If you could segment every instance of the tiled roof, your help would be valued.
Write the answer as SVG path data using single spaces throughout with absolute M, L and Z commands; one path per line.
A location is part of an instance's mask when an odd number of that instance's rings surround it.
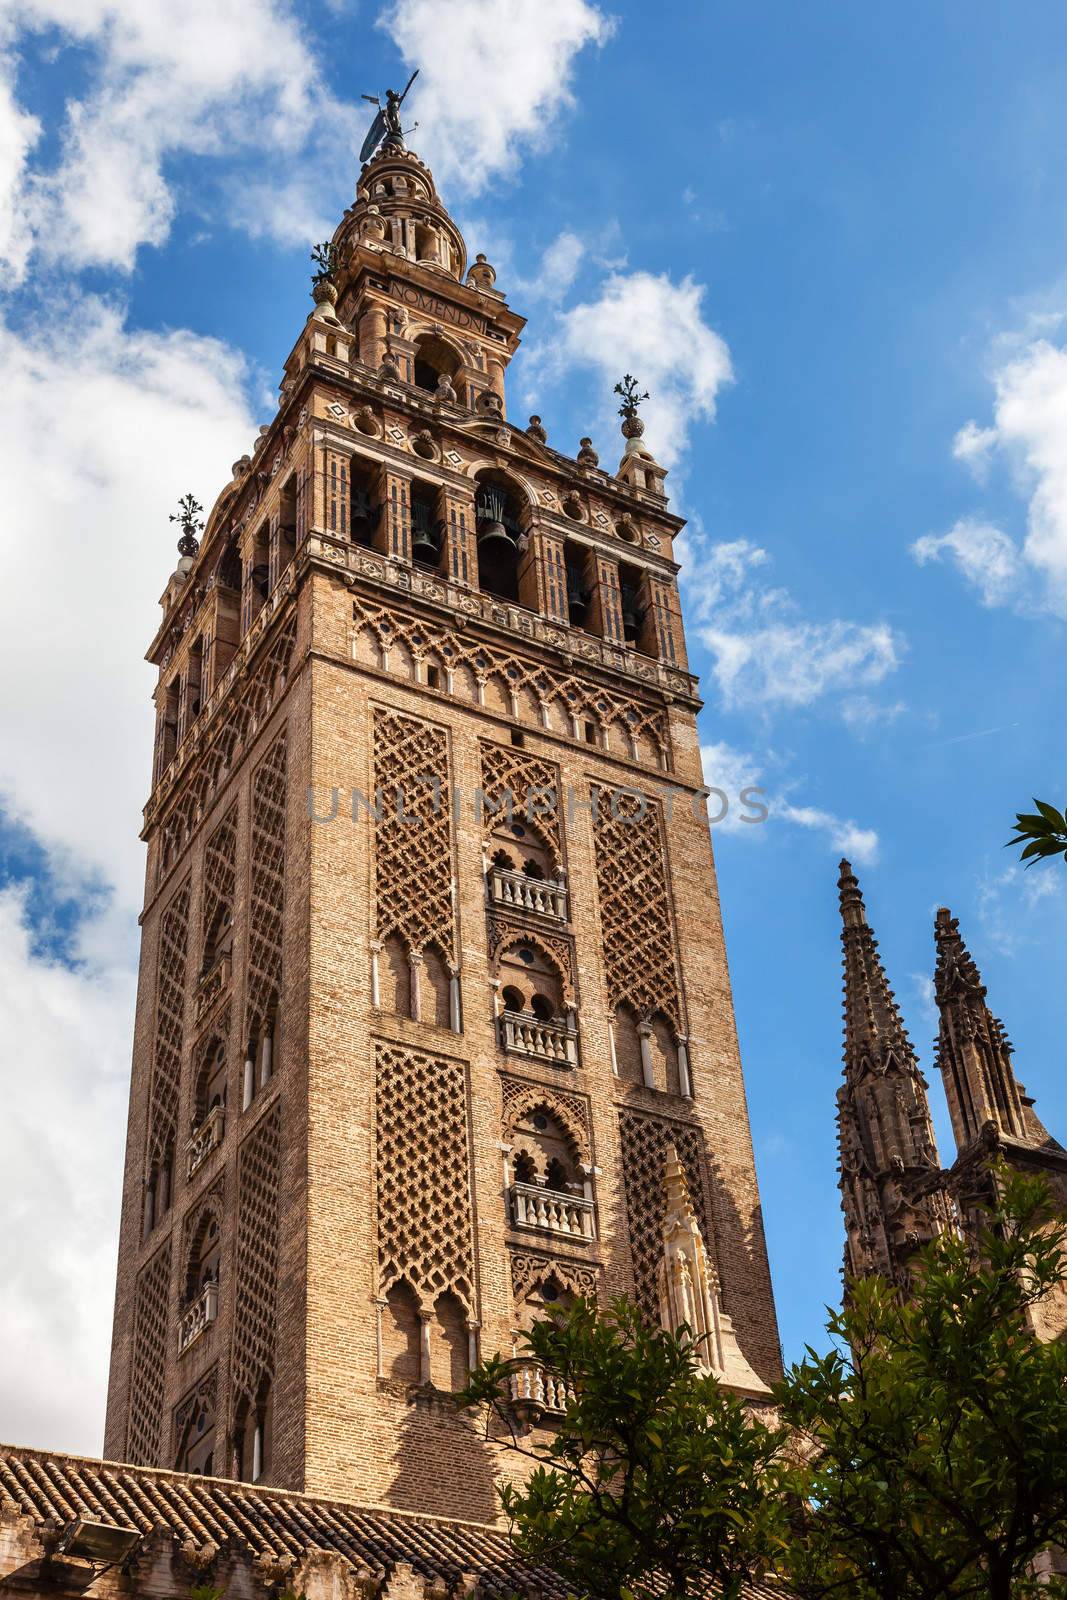
M 254 1558 L 264 1551 L 301 1559 L 311 1547 L 338 1552 L 355 1564 L 387 1577 L 401 1560 L 428 1578 L 441 1579 L 451 1588 L 465 1574 L 475 1574 L 487 1593 L 511 1594 L 532 1587 L 545 1595 L 563 1595 L 566 1589 L 554 1574 L 526 1569 L 512 1552 L 506 1534 L 494 1527 L 380 1508 L 368 1508 L 309 1495 L 174 1472 L 0 1445 L 0 1514 L 13 1505 L 36 1520 L 66 1523 L 78 1515 L 130 1526 L 145 1534 L 168 1530 L 180 1547 L 190 1540 L 197 1548 L 210 1541 L 228 1553 Z
M 449 1591 L 463 1591 L 462 1577 L 473 1575 L 484 1594 L 506 1596 L 531 1592 L 548 1600 L 562 1600 L 568 1589 L 554 1572 L 526 1567 L 513 1554 L 506 1533 L 491 1526 L 378 1507 L 370 1508 L 295 1492 L 0 1444 L 0 1516 L 15 1509 L 39 1522 L 69 1523 L 78 1515 L 132 1527 L 145 1534 L 169 1532 L 178 1546 L 216 1544 L 222 1554 L 252 1560 L 264 1553 L 301 1560 L 311 1548 L 334 1551 L 387 1581 L 398 1563 L 404 1562 L 429 1580 L 443 1580 Z M 784 1600 L 785 1590 L 760 1583 L 745 1586 L 745 1600 Z

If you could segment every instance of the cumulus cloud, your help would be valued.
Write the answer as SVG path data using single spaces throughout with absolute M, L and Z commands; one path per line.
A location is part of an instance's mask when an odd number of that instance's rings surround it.
M 176 558 L 168 514 L 188 489 L 209 505 L 256 431 L 243 394 L 245 363 L 230 347 L 186 332 L 152 333 L 127 329 L 118 310 L 98 300 L 82 299 L 60 320 L 50 320 L 24 335 L 0 326 L 0 474 L 6 494 L 1 537 L 5 578 L 0 594 L 0 625 L 4 666 L 0 679 L 0 791 L 12 813 L 54 852 L 118 888 L 123 905 L 135 907 L 140 895 L 139 798 L 146 793 L 152 729 L 152 669 L 138 666 L 157 622 L 156 602 Z
M 764 765 L 776 763 L 772 753 L 762 760 L 721 741 L 701 744 L 702 768 L 706 785 L 725 794 L 728 803 L 724 814 L 714 826 L 715 833 L 750 834 L 754 836 L 761 830 L 752 817 L 757 804 L 767 808 L 766 825 L 772 826 L 784 823 L 824 836 L 828 849 L 847 855 L 859 865 L 872 865 L 878 858 L 879 840 L 877 832 L 821 808 L 796 804 L 788 797 L 796 782 L 771 785 L 764 775 Z M 714 817 L 716 808 L 721 811 L 724 803 L 716 796 L 709 798 L 709 814 Z M 745 801 L 741 800 L 742 793 L 758 787 L 762 793 Z
M 652 395 L 641 410 L 648 426 L 645 438 L 657 459 L 670 468 L 685 454 L 693 421 L 713 421 L 719 391 L 734 378 L 727 342 L 706 322 L 704 311 L 705 288 L 688 276 L 676 283 L 668 274 L 616 271 L 607 273 L 595 296 L 560 313 L 546 342 L 531 353 L 530 366 L 535 377 L 557 382 L 583 369 L 599 377 L 600 422 L 607 434 L 616 431 L 612 389 L 625 370 L 635 373 Z
M 772 586 L 763 575 L 769 561 L 768 552 L 742 539 L 714 544 L 698 531 L 690 536 L 689 558 L 683 567 L 683 579 L 697 633 L 712 655 L 714 677 L 726 707 L 797 708 L 830 696 L 844 697 L 848 706 L 856 706 L 856 693 L 880 684 L 898 666 L 904 645 L 898 634 L 884 622 L 862 623 L 844 619 L 812 620 L 800 616 L 796 601 L 784 588 Z
M 578 55 L 589 46 L 603 46 L 613 33 L 613 20 L 586 0 L 420 0 L 398 0 L 380 19 L 410 69 L 419 66 L 420 75 L 404 111 L 420 124 L 416 145 L 439 179 L 461 193 L 479 193 L 498 177 L 514 174 L 525 151 L 548 149 L 558 136 L 560 122 L 573 103 L 571 84 Z
M 300 27 L 285 0 L 178 0 L 167 6 L 146 0 L 0 0 L 0 33 L 10 46 L 3 70 L 9 90 L 15 79 L 14 45 L 47 30 L 56 30 L 62 44 L 84 49 L 89 64 L 83 96 L 68 102 L 57 162 L 45 171 L 27 166 L 38 128 L 10 97 L 0 97 L 0 248 L 13 273 L 25 269 L 29 231 L 41 252 L 69 267 L 100 266 L 130 270 L 139 246 L 164 242 L 176 211 L 175 192 L 164 168 L 178 154 L 272 157 L 276 162 L 300 151 L 314 125 L 337 111 Z M 5 214 L 21 204 L 24 227 L 4 226 Z
M 948 560 L 977 592 L 983 605 L 989 607 L 1001 605 L 1020 595 L 1026 579 L 1024 563 L 1016 546 L 1008 536 L 991 524 L 965 518 L 960 520 L 944 535 L 925 535 L 912 543 L 911 552 L 919 565 Z
M 7 1061 L 17 1064 L 19 1092 L 9 1083 L 0 1128 L 0 1162 L 6 1183 L 5 1226 L 0 1232 L 0 1272 L 5 1286 L 0 1303 L 0 1437 L 96 1454 L 100 1448 L 111 1322 L 134 990 L 134 972 L 128 962 L 99 959 L 72 967 L 36 952 L 23 891 L 0 890 L 0 1020 Z M 107 951 L 115 946 L 91 921 L 82 931 L 84 947 Z
M 952 454 L 969 465 L 982 482 L 995 458 L 1003 460 L 1026 503 L 1025 531 L 1020 540 L 981 518 L 963 518 L 945 535 L 926 535 L 912 544 L 912 553 L 919 562 L 950 559 L 988 607 L 1009 604 L 1024 610 L 1045 609 L 1067 617 L 1067 350 L 1045 337 L 999 340 L 992 378 L 995 394 L 992 425 L 984 426 L 970 420 L 956 435 Z M 1054 327 L 1060 318 L 1043 319 L 1043 326 Z

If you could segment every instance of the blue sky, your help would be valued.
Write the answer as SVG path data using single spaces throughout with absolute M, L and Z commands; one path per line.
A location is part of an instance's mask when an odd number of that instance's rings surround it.
M 952 906 L 1017 1048 L 1017 1068 L 1049 1127 L 1067 1141 L 1067 1097 L 1060 1060 L 1066 874 L 1054 865 L 1024 875 L 1000 846 L 1031 794 L 1064 800 L 1060 701 L 1067 593 L 1067 215 L 1063 200 L 1067 49 L 1058 5 L 944 4 L 594 4 L 592 0 L 430 0 L 292 5 L 283 0 L 0 0 L 0 355 L 0 472 L 5 486 L 0 775 L 0 988 L 7 1125 L 0 1135 L 11 1215 L 1 1233 L 0 1438 L 97 1450 L 110 1315 L 142 858 L 135 837 L 149 769 L 151 673 L 140 661 L 175 554 L 167 513 L 188 489 L 208 505 L 270 411 L 282 363 L 308 310 L 308 252 L 352 199 L 367 93 L 423 68 L 409 106 L 447 202 L 530 326 L 509 383 L 512 417 L 541 413 L 553 444 L 570 452 L 588 431 L 610 466 L 620 446 L 610 388 L 625 367 L 652 389 L 647 440 L 670 467 L 673 504 L 690 519 L 684 579 L 691 651 L 708 700 L 700 722 L 710 783 L 763 783 L 772 801 L 767 825 L 716 829 L 722 896 L 783 1341 L 790 1357 L 820 1335 L 823 1304 L 836 1298 L 841 1250 L 833 1123 L 841 1038 L 836 861 L 850 850 L 915 1043 L 930 1067 L 933 909 Z M 943 1154 L 952 1154 L 934 1085 Z

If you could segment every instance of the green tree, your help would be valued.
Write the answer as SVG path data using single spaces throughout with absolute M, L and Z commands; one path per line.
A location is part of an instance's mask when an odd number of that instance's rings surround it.
M 1038 1554 L 1067 1541 L 1067 1344 L 1038 1342 L 1028 1320 L 1033 1305 L 1067 1284 L 1065 1217 L 1054 1211 L 1045 1181 L 995 1169 L 996 1198 L 976 1247 L 955 1233 L 943 1235 L 922 1252 L 906 1299 L 880 1276 L 852 1283 L 847 1307 L 829 1320 L 836 1348 L 793 1367 L 777 1392 L 784 1422 L 791 1426 L 807 1462 L 791 1472 L 792 1530 L 779 1571 L 793 1590 L 808 1600 L 845 1593 L 854 1600 L 960 1600 L 973 1595 L 1008 1600 L 1032 1589 L 1031 1563 Z
M 1062 855 L 1067 858 L 1067 822 L 1063 813 L 1052 806 L 1035 798 L 1033 802 L 1037 809 L 1035 813 L 1017 813 L 1015 825 L 1016 835 L 1007 842 L 1006 847 L 1023 846 L 1020 857 L 1030 867 L 1036 860 Z
M 727 1600 L 768 1568 L 781 1501 L 774 1491 L 783 1437 L 699 1369 L 698 1352 L 685 1329 L 677 1337 L 647 1324 L 634 1305 L 620 1298 L 602 1315 L 588 1300 L 533 1326 L 515 1359 L 489 1359 L 477 1370 L 459 1404 L 483 1408 L 487 1434 L 535 1463 L 523 1487 L 503 1486 L 501 1497 L 515 1547 L 528 1563 L 552 1567 L 583 1600 L 690 1600 L 714 1587 Z M 568 1395 L 565 1413 L 551 1430 L 525 1431 L 512 1397 L 512 1379 L 534 1368 L 552 1374 Z

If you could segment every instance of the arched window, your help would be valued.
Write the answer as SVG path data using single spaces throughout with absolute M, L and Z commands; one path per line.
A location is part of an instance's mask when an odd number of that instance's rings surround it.
M 518 602 L 520 598 L 519 570 L 520 564 L 520 543 L 525 539 L 521 518 L 524 501 L 519 490 L 504 474 L 493 471 L 480 476 L 476 496 L 476 524 L 479 586 L 484 591 L 504 599 Z
M 227 1065 L 225 1039 L 213 1038 L 204 1053 L 195 1088 L 194 1126 L 200 1126 L 214 1109 L 225 1108 L 227 1095 Z
M 671 1094 L 680 1094 L 678 1054 L 673 1028 L 666 1018 L 657 1013 L 652 1020 L 652 1031 L 649 1038 L 649 1043 L 652 1060 L 652 1073 L 654 1086 Z
M 577 1146 L 571 1134 L 544 1105 L 532 1105 L 519 1115 L 512 1127 L 513 1163 L 517 1181 L 535 1184 L 553 1192 L 570 1195 L 585 1193 Z
M 396 1381 L 416 1384 L 421 1381 L 421 1354 L 420 1321 L 416 1296 L 407 1283 L 399 1282 L 389 1290 L 382 1312 L 381 1353 L 382 1376 Z
M 213 1211 L 206 1211 L 196 1226 L 187 1265 L 183 1299 L 183 1305 L 188 1306 L 198 1299 L 209 1285 L 216 1285 L 220 1282 L 221 1236 L 218 1218 Z
M 446 1293 L 438 1298 L 434 1308 L 434 1317 L 430 1327 L 430 1381 L 439 1390 L 458 1392 L 466 1386 L 469 1378 L 469 1337 L 465 1310 L 457 1297 L 451 1293 Z
M 621 1004 L 616 1008 L 614 1024 L 615 1059 L 619 1078 L 625 1082 L 639 1084 L 644 1082 L 637 1016 L 629 1006 Z
M 429 945 L 423 953 L 421 1011 L 422 1019 L 443 1028 L 451 1027 L 451 976 L 443 957 L 435 945 Z
M 558 969 L 537 945 L 517 940 L 502 951 L 497 964 L 497 976 L 501 980 L 506 1010 L 527 1012 L 542 1021 L 561 1018 L 563 1007 L 563 987 Z M 522 1005 L 516 1003 L 515 996 L 521 997 Z
M 423 334 L 415 340 L 414 382 L 416 386 L 434 395 L 443 376 L 455 387 L 461 362 L 460 358 L 448 342 L 435 335 Z
M 393 932 L 384 941 L 381 953 L 381 1010 L 400 1016 L 411 1017 L 411 969 L 406 945 L 400 934 Z
M 197 1395 L 190 1409 L 190 1415 L 182 1430 L 176 1462 L 176 1470 L 190 1474 L 209 1476 L 214 1475 L 214 1453 L 216 1426 L 216 1411 L 214 1401 L 207 1396 Z

